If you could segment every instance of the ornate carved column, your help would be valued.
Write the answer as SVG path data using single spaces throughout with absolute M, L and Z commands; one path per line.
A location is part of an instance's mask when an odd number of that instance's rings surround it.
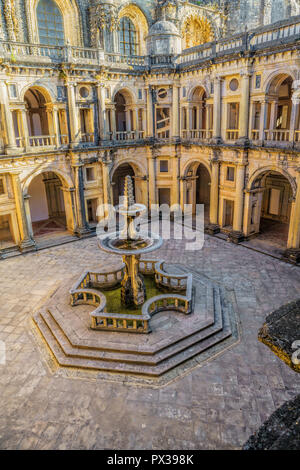
M 0 81 L 0 104 L 2 105 L 4 121 L 6 134 L 6 138 L 5 153 L 8 154 L 14 154 L 17 150 L 16 140 L 12 115 L 12 113 L 10 109 L 9 102 L 7 87 L 6 83 L 4 81 Z
M 15 7 L 14 0 L 6 0 L 2 3 L 4 3 L 3 8 L 4 15 L 6 23 L 8 35 L 8 39 L 11 41 L 17 41 L 18 39 L 19 27 L 17 18 L 15 10 Z
M 239 126 L 239 143 L 244 144 L 248 142 L 249 138 L 249 116 L 250 94 L 250 85 L 251 73 L 246 72 L 241 74 L 242 78 L 241 93 L 240 119 Z
M 90 232 L 86 216 L 86 213 L 84 191 L 83 164 L 79 156 L 73 154 L 71 165 L 73 169 L 74 174 L 75 186 L 76 214 L 76 227 L 75 232 L 77 236 L 82 237 L 87 236 Z
M 16 208 L 18 224 L 20 232 L 21 237 L 20 250 L 23 252 L 32 251 L 36 246 L 34 241 L 31 237 L 27 219 L 21 184 L 19 174 L 16 173 L 12 175 L 13 189 L 14 193 Z
M 213 124 L 213 142 L 217 144 L 221 142 L 222 138 L 221 137 L 221 115 L 222 93 L 222 85 L 223 79 L 220 77 L 216 77 L 214 81 L 214 98 L 213 117 L 214 115 Z

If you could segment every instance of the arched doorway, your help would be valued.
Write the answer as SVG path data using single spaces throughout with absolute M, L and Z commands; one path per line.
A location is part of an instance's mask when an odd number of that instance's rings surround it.
M 193 213 L 196 213 L 196 205 L 204 204 L 204 210 L 205 224 L 209 224 L 210 204 L 210 197 L 211 179 L 210 174 L 208 170 L 204 164 L 197 162 L 193 162 L 189 167 L 187 172 L 186 181 L 186 204 L 193 204 Z
M 133 168 L 130 164 L 125 163 L 125 164 L 120 165 L 115 171 L 112 178 L 113 194 L 113 202 L 114 206 L 118 205 L 119 204 L 119 200 L 124 194 L 125 180 L 126 176 L 131 176 L 134 180 L 135 174 L 135 172 Z M 135 186 L 134 184 L 134 188 L 135 190 Z
M 36 238 L 54 237 L 66 234 L 67 230 L 66 212 L 65 207 L 64 195 L 62 189 L 62 183 L 59 177 L 53 172 L 44 172 L 35 177 L 31 182 L 28 189 L 30 213 L 31 217 L 33 237 Z
M 267 171 L 259 175 L 252 184 L 251 188 L 248 218 L 248 235 L 257 235 L 252 241 L 256 246 L 266 251 L 281 255 L 287 248 L 293 193 L 291 185 L 288 179 L 280 173 L 275 171 Z

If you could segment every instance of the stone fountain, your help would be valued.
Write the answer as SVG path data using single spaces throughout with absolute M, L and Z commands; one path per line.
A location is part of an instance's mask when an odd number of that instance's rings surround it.
M 122 232 L 109 235 L 100 242 L 100 247 L 105 251 L 114 254 L 122 255 L 125 266 L 124 277 L 121 283 L 122 287 L 121 292 L 121 299 L 124 306 L 130 307 L 134 305 L 138 307 L 144 304 L 146 300 L 146 290 L 144 280 L 142 275 L 139 271 L 139 262 L 142 254 L 148 253 L 157 249 L 162 246 L 162 238 L 155 234 L 137 233 L 135 225 L 135 219 L 146 211 L 146 206 L 135 203 L 133 193 L 133 183 L 131 177 L 127 176 L 125 179 L 125 186 L 123 203 L 116 208 L 116 212 L 124 217 L 125 226 Z
M 38 332 L 37 341 L 42 337 L 51 353 L 47 359 L 52 371 L 58 366 L 67 376 L 74 374 L 81 376 L 95 372 L 99 378 L 109 375 L 109 379 L 124 380 L 124 373 L 128 380 L 133 380 L 143 384 L 154 379 L 164 383 L 232 345 L 238 341 L 238 330 L 234 304 L 234 294 L 208 278 L 200 272 L 180 264 L 170 264 L 158 259 L 146 259 L 145 255 L 159 249 L 163 242 L 159 235 L 147 232 L 137 228 L 137 217 L 146 211 L 145 206 L 136 203 L 133 194 L 133 183 L 130 177 L 126 177 L 123 202 L 114 210 L 124 219 L 124 227 L 115 233 L 103 234 L 99 241 L 100 249 L 112 255 L 106 270 L 84 272 L 79 279 L 66 279 L 33 315 L 33 321 Z M 173 245 L 180 258 L 184 253 L 180 245 Z M 123 258 L 121 264 L 115 254 Z

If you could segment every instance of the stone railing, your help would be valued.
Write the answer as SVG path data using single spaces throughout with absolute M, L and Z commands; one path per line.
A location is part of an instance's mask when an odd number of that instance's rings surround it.
M 94 143 L 95 141 L 95 134 L 93 133 L 81 133 L 81 143 Z
M 287 142 L 289 141 L 290 131 L 288 130 L 265 130 L 265 140 L 269 141 L 282 142 Z
M 158 261 L 155 266 L 155 281 L 158 286 L 169 289 L 173 289 L 176 291 L 186 291 L 188 282 L 188 275 L 183 275 L 169 274 L 164 271 L 164 261 Z
M 248 52 L 254 52 L 270 45 L 294 43 L 299 38 L 300 30 L 300 16 L 295 16 L 289 20 L 285 20 L 269 26 L 262 27 L 247 33 L 240 33 L 227 38 L 212 42 L 185 50 L 178 56 L 171 55 L 139 56 L 128 56 L 117 53 L 106 53 L 102 50 L 95 48 L 79 47 L 67 45 L 63 46 L 56 46 L 5 41 L 0 40 L 0 59 L 6 59 L 12 62 L 31 62 L 35 63 L 64 62 L 98 66 L 103 65 L 113 68 L 117 68 L 143 70 L 147 67 L 177 66 L 180 68 L 184 66 L 234 53 Z
M 228 129 L 230 130 L 226 130 L 226 139 L 230 141 L 234 141 L 238 139 L 239 134 L 239 130 L 232 130 Z
M 91 305 L 97 308 L 90 314 L 91 320 L 91 328 L 97 330 L 126 332 L 143 333 L 151 333 L 150 323 L 151 317 L 163 310 L 175 311 L 180 313 L 189 314 L 192 312 L 192 274 L 185 275 L 169 274 L 163 271 L 165 261 L 149 260 L 139 260 L 138 264 L 139 272 L 145 275 L 155 275 L 155 280 L 157 285 L 165 289 L 173 291 L 179 291 L 183 294 L 172 293 L 159 295 L 150 299 L 143 305 L 141 314 L 134 315 L 128 314 L 110 313 L 106 311 L 107 305 L 105 294 L 95 289 L 112 289 L 119 286 L 124 276 L 125 265 L 123 264 L 119 269 L 109 272 L 101 273 L 85 272 L 76 283 L 70 291 L 71 301 L 71 306 L 84 305 Z
M 129 332 L 138 333 L 151 333 L 149 322 L 151 318 L 149 314 L 135 315 L 131 315 L 112 313 L 107 314 L 103 312 L 98 311 L 98 309 L 91 314 L 91 328 L 96 330 L 111 331 L 117 331 L 131 333 Z
M 28 145 L 31 147 L 44 147 L 55 146 L 56 144 L 56 140 L 55 136 L 51 135 L 53 136 L 32 136 L 28 137 Z
M 284 44 L 292 44 L 299 38 L 300 30 L 300 16 L 296 16 L 286 20 L 245 33 L 240 33 L 231 37 L 209 43 L 191 48 L 184 51 L 177 58 L 177 63 L 180 69 L 187 65 L 197 63 L 234 53 L 239 53 L 248 51 L 253 52 L 269 47 L 270 45 L 274 46 Z
M 212 138 L 213 134 L 212 130 L 201 129 L 195 130 L 183 130 L 182 133 L 182 138 L 184 139 L 196 141 L 208 141 Z

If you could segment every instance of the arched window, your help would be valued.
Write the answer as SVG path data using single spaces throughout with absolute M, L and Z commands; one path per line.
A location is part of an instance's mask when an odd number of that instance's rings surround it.
M 134 25 L 132 21 L 128 17 L 123 17 L 120 22 L 120 50 L 121 54 L 128 55 L 138 55 L 138 49 L 139 45 L 138 40 L 138 35 Z
M 40 43 L 46 45 L 64 46 L 64 33 L 63 18 L 60 10 L 56 4 L 53 0 L 40 0 L 37 9 L 37 18 L 39 34 Z

